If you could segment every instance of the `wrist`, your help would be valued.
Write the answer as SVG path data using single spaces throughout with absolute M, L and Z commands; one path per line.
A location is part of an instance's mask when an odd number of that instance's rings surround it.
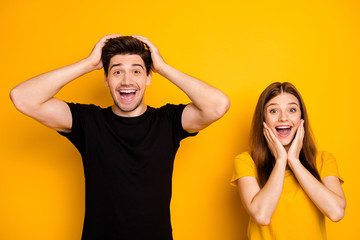
M 80 61 L 79 62 L 79 63 L 83 69 L 85 73 L 87 73 L 95 70 L 100 69 L 97 65 L 97 64 L 92 61 L 91 59 L 86 58 Z
M 287 165 L 287 161 L 286 157 L 280 157 L 276 158 L 276 160 L 275 165 L 279 165 L 285 167 Z
M 288 158 L 288 164 L 291 169 L 297 165 L 295 164 L 301 164 L 300 160 L 297 158 Z
M 153 71 L 165 77 L 170 70 L 171 70 L 171 66 L 164 62 L 163 63 L 158 65 L 155 70 L 154 68 Z

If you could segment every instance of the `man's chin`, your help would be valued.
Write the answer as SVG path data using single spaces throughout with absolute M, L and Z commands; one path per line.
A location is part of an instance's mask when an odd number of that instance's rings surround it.
M 131 104 L 125 103 L 120 103 L 115 102 L 115 107 L 117 110 L 118 111 L 125 114 L 132 114 L 130 113 L 135 112 L 143 107 L 145 109 L 146 109 L 146 107 L 145 105 L 143 106 L 141 101 L 137 103 L 129 103 Z

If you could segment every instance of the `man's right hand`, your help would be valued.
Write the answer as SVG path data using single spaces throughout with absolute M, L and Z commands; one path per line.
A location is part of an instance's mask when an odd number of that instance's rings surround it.
M 68 106 L 64 101 L 54 97 L 60 89 L 70 82 L 87 73 L 97 69 L 101 69 L 103 66 L 101 59 L 102 49 L 108 39 L 115 38 L 121 36 L 120 34 L 111 34 L 103 37 L 96 45 L 88 57 L 80 61 L 70 65 L 41 74 L 17 85 L 16 87 L 12 89 L 10 96 L 15 106 L 19 111 L 49 127 L 59 131 L 70 132 L 72 125 L 72 116 Z
M 93 65 L 95 71 L 95 69 L 101 69 L 103 66 L 101 57 L 102 55 L 102 49 L 106 43 L 109 39 L 116 38 L 122 36 L 121 34 L 110 34 L 112 35 L 107 35 L 101 38 L 99 42 L 98 41 L 90 54 L 86 59 L 86 60 L 90 61 L 92 67 Z

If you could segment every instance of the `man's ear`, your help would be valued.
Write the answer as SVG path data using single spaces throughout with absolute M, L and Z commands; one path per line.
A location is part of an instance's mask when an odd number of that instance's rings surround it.
M 152 72 L 150 69 L 150 72 L 148 76 L 147 75 L 146 84 L 148 87 L 151 83 L 152 77 Z
M 104 76 L 105 86 L 108 87 L 109 87 L 109 86 L 106 73 L 104 71 Z

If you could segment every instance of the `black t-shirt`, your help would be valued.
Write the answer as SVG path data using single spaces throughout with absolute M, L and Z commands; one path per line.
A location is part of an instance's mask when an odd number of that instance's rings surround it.
M 85 205 L 85 215 L 82 239 L 90 240 L 141 239 L 167 240 L 172 239 L 172 233 L 169 208 L 171 195 L 172 181 L 173 161 L 181 140 L 186 137 L 196 135 L 187 133 L 182 127 L 181 116 L 185 105 L 172 105 L 168 104 L 157 109 L 148 106 L 145 113 L 137 117 L 119 117 L 112 112 L 111 107 L 104 109 L 94 105 L 86 105 L 69 103 L 73 120 L 71 133 L 59 132 L 74 144 L 81 154 L 83 161 L 84 168 L 86 196 Z

